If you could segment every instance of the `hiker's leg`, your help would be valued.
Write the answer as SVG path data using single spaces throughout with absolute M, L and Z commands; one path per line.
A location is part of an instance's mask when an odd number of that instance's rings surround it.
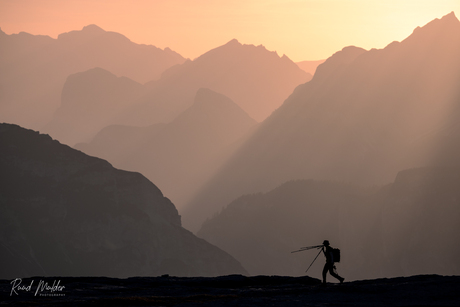
M 326 283 L 326 276 L 327 272 L 329 269 L 328 263 L 327 262 L 324 266 L 322 273 L 323 281 L 323 283 Z
M 334 267 L 332 263 L 329 268 L 329 271 L 331 275 L 332 276 L 339 280 L 342 283 L 344 279 L 336 273 L 334 271 Z
M 333 270 L 332 266 L 331 269 L 329 271 L 331 275 L 332 276 L 339 280 L 341 280 L 341 277 L 333 271 Z

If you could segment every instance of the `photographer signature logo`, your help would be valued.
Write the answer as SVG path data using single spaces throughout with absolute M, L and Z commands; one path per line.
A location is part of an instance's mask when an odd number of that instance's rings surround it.
M 60 280 L 54 280 L 51 284 L 41 279 L 35 287 L 34 286 L 35 280 L 31 280 L 29 284 L 25 284 L 21 278 L 15 278 L 11 283 L 12 287 L 11 289 L 10 296 L 17 295 L 24 292 L 29 293 L 31 292 L 34 293 L 34 296 L 65 296 L 64 292 L 65 286 L 60 285 Z

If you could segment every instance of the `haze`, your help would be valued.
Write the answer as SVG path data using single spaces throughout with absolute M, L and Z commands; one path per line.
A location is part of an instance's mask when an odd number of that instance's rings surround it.
M 348 280 L 420 274 L 460 274 L 460 188 L 460 22 L 454 11 L 460 12 L 459 1 L 269 1 L 40 1 L 0 1 L 0 123 L 0 164 L 3 184 L 0 188 L 0 238 L 0 263 L 8 267 L 8 275 L 75 274 L 118 276 L 173 274 L 184 276 L 233 274 L 302 276 L 306 265 L 305 257 L 289 253 L 303 246 L 320 244 L 326 239 L 344 252 L 340 272 Z M 310 274 L 321 275 L 319 265 Z

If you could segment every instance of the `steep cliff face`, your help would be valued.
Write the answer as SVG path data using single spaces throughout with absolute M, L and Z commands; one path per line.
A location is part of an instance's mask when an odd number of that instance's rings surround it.
M 45 135 L 13 125 L 0 124 L 0 164 L 2 184 L 0 188 L 0 246 L 1 279 L 39 275 L 46 276 L 106 276 L 119 277 L 169 274 L 181 276 L 212 276 L 245 271 L 238 262 L 229 255 L 182 228 L 177 210 L 156 186 L 139 173 L 117 170 L 104 160 L 88 156 L 56 141 Z
M 48 134 L 62 143 L 70 145 L 90 140 L 98 131 L 105 127 L 114 123 L 116 118 L 134 103 L 135 100 L 142 95 L 144 88 L 141 84 L 125 77 L 118 77 L 110 72 L 101 68 L 94 68 L 87 71 L 70 75 L 67 79 L 62 89 L 61 100 L 61 105 L 56 111 L 51 121 L 40 130 L 40 131 Z

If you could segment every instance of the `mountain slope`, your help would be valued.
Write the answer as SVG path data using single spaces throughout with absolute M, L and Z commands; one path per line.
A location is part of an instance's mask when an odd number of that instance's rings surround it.
M 0 250 L 1 278 L 12 278 L 36 276 L 105 276 L 120 277 L 171 274 L 179 276 L 213 276 L 245 271 L 238 262 L 229 255 L 182 228 L 179 216 L 175 207 L 161 192 L 157 187 L 140 174 L 114 169 L 108 162 L 84 154 L 36 132 L 13 125 L 0 124 L 1 153 L 0 165 L 2 178 L 0 208 L 0 235 L 2 242 Z
M 224 205 L 242 194 L 267 191 L 285 181 L 308 178 L 342 180 L 347 182 L 381 184 L 390 182 L 399 170 L 427 164 L 437 154 L 439 133 L 457 121 L 460 115 L 458 111 L 460 75 L 460 23 L 452 13 L 417 29 L 405 41 L 392 43 L 383 49 L 366 51 L 355 47 L 348 47 L 335 54 L 319 66 L 312 81 L 298 87 L 279 109 L 270 116 L 223 169 L 190 205 L 183 215 L 185 225 L 190 229 L 198 229 L 200 222 Z
M 148 178 L 160 186 L 162 190 L 173 199 L 175 204 L 179 206 L 185 202 L 216 170 L 236 142 L 254 128 L 256 123 L 251 117 L 226 96 L 207 89 L 199 89 L 196 94 L 194 104 L 170 123 L 161 125 L 157 124 L 144 128 L 113 126 L 105 128 L 88 144 L 79 144 L 75 147 L 89 154 L 106 159 L 119 168 L 141 172 Z

